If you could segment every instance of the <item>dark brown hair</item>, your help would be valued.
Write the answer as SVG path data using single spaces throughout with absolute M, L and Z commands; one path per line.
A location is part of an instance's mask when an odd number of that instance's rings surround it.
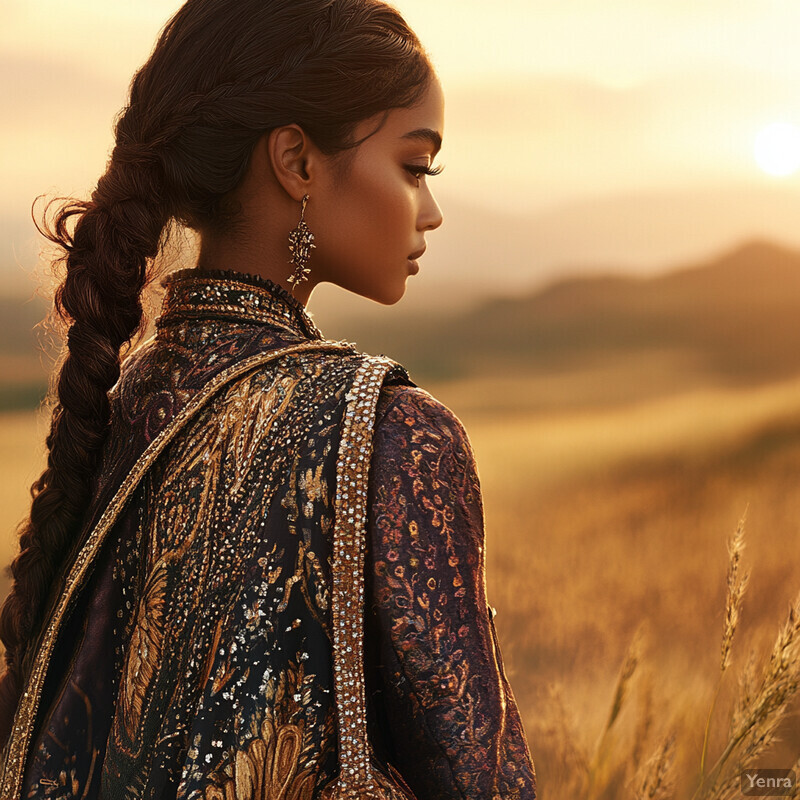
M 66 568 L 65 553 L 75 552 L 110 418 L 108 393 L 120 376 L 121 352 L 146 328 L 141 295 L 154 278 L 153 262 L 166 243 L 173 222 L 198 230 L 235 225 L 236 213 L 224 202 L 246 174 L 253 148 L 264 132 L 285 124 L 298 123 L 323 153 L 334 157 L 346 167 L 356 124 L 381 112 L 414 105 L 423 95 L 434 72 L 426 52 L 398 12 L 381 0 L 189 0 L 165 26 L 148 61 L 134 74 L 128 103 L 116 121 L 114 153 L 89 200 L 67 199 L 48 226 L 46 208 L 41 233 L 62 250 L 54 264 L 66 272 L 54 295 L 53 313 L 67 330 L 65 355 L 53 384 L 53 408 L 46 469 L 31 487 L 31 515 L 19 527 L 20 553 L 9 567 L 14 583 L 0 613 L 0 636 L 5 646 L 6 670 L 0 678 L 0 747 L 7 741 L 18 702 L 52 603 L 50 595 Z

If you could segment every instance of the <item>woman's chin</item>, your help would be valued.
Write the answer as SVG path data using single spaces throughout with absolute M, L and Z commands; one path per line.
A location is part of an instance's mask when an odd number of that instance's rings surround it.
M 403 280 L 390 284 L 388 283 L 377 286 L 372 286 L 367 289 L 356 291 L 356 293 L 383 305 L 393 305 L 400 301 L 404 295 L 406 290 L 406 282 Z
M 406 283 L 404 279 L 403 281 L 393 286 L 385 288 L 380 299 L 376 298 L 377 301 L 385 305 L 394 305 L 402 299 L 406 291 Z
M 373 281 L 365 285 L 365 282 L 347 281 L 330 281 L 355 294 L 383 305 L 394 305 L 402 299 L 406 291 L 407 275 L 401 275 L 392 280 L 388 280 L 378 283 Z

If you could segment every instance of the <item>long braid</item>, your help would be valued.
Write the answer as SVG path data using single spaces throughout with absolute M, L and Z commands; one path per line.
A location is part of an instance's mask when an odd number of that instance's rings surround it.
M 71 201 L 58 212 L 53 230 L 45 223 L 44 235 L 65 250 L 66 276 L 54 295 L 54 310 L 67 326 L 67 353 L 57 378 L 57 398 L 46 443 L 48 450 L 47 468 L 31 487 L 32 504 L 29 517 L 20 528 L 20 552 L 9 568 L 15 583 L 0 612 L 0 636 L 5 644 L 6 671 L 0 679 L 0 746 L 5 744 L 22 687 L 32 667 L 33 648 L 28 647 L 40 634 L 47 598 L 65 566 L 62 558 L 75 544 L 83 514 L 88 506 L 91 480 L 107 434 L 110 411 L 107 391 L 119 380 L 121 347 L 142 330 L 144 321 L 141 294 L 148 281 L 148 262 L 156 256 L 169 215 L 160 197 L 160 182 L 157 165 L 149 154 L 137 162 L 136 151 L 118 147 L 89 201 Z M 67 231 L 67 222 L 74 216 L 78 217 L 72 237 Z

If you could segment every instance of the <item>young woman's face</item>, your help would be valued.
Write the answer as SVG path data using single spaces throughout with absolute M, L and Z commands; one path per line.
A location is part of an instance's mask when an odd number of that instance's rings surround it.
M 432 162 L 441 145 L 444 117 L 444 99 L 439 81 L 434 77 L 423 99 L 415 107 L 391 110 L 382 128 L 359 145 L 344 176 L 337 183 L 334 169 L 327 171 L 311 192 L 305 218 L 316 239 L 309 264 L 318 282 L 327 281 L 384 304 L 394 304 L 404 295 L 407 277 L 424 268 L 410 260 L 419 256 L 426 245 L 425 234 L 441 225 L 442 215 L 427 182 L 432 179 L 421 171 L 436 166 Z M 374 130 L 383 114 L 362 122 L 355 131 L 355 138 L 359 139 Z

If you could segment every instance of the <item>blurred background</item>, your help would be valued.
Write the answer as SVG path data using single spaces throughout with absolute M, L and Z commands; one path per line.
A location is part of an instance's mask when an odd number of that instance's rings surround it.
M 800 586 L 800 60 L 796 41 L 800 4 L 785 0 L 539 0 L 397 0 L 431 54 L 446 92 L 443 174 L 429 180 L 445 217 L 401 302 L 388 308 L 324 284 L 316 289 L 308 309 L 329 338 L 344 338 L 404 362 L 414 379 L 457 412 L 472 437 L 484 493 L 487 539 L 487 586 L 509 679 L 519 703 L 544 796 L 556 797 L 603 736 L 625 650 L 643 624 L 647 642 L 624 712 L 613 726 L 641 744 L 618 775 L 610 764 L 607 796 L 614 796 L 672 722 L 679 730 L 678 792 L 689 792 L 718 678 L 726 592 L 727 542 L 747 508 L 745 564 L 753 570 L 734 644 L 733 673 L 767 652 Z M 47 310 L 52 288 L 30 211 L 36 195 L 88 195 L 113 149 L 112 126 L 134 71 L 147 57 L 162 25 L 181 3 L 164 0 L 5 0 L 0 40 L 0 172 L 4 179 L 0 205 L 0 425 L 3 564 L 15 554 L 14 527 L 26 512 L 29 487 L 42 468 L 47 421 L 36 410 L 52 367 L 52 350 L 38 324 Z M 789 767 L 800 753 L 800 724 L 795 703 L 764 766 Z M 738 693 L 736 673 L 724 676 L 708 751 L 717 754 L 728 740 L 728 712 Z M 192 265 L 190 240 L 175 266 Z

